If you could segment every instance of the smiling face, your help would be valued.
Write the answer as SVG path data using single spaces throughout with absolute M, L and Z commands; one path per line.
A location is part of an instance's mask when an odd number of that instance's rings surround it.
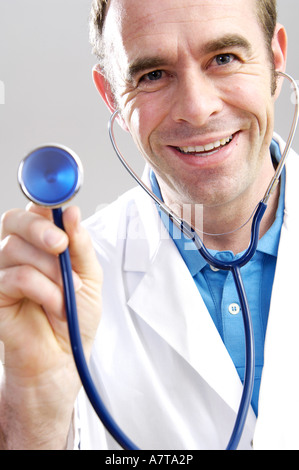
M 274 97 L 272 93 L 273 69 L 263 32 L 257 18 L 254 0 L 152 0 L 148 2 L 137 0 L 111 0 L 104 28 L 104 37 L 114 79 L 114 90 L 126 124 L 142 154 L 156 173 L 164 199 L 169 204 L 203 204 L 208 207 L 226 205 L 237 200 L 255 199 L 263 187 L 267 186 L 273 172 L 269 149 L 273 132 L 274 112 Z M 275 48 L 280 61 L 279 66 L 284 67 L 280 46 L 276 44 Z

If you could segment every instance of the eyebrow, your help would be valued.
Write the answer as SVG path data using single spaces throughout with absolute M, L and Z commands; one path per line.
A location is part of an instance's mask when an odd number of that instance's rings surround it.
M 145 70 L 156 69 L 165 65 L 168 61 L 166 58 L 160 57 L 143 57 L 145 58 L 140 58 L 135 60 L 129 67 L 128 74 L 128 80 L 129 82 L 133 81 L 134 77 L 140 73 L 140 72 L 144 72 Z
M 229 34 L 207 42 L 201 49 L 201 53 L 208 54 L 223 50 L 229 48 L 238 48 L 243 49 L 249 56 L 252 52 L 252 47 L 248 40 L 242 36 L 237 34 Z M 144 57 L 138 58 L 130 64 L 128 71 L 128 82 L 132 82 L 135 76 L 147 70 L 156 69 L 170 63 L 169 59 L 165 56 L 154 56 L 152 57 Z
M 203 46 L 203 53 L 211 53 L 228 48 L 235 47 L 242 49 L 244 49 L 246 53 L 250 55 L 252 52 L 252 47 L 248 40 L 244 37 L 240 35 L 236 34 L 229 34 L 214 40 L 210 41 Z

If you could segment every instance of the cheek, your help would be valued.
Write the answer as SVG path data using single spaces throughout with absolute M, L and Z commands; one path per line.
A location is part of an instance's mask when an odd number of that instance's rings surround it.
M 259 133 L 262 139 L 266 136 L 268 132 L 273 132 L 274 110 L 274 102 L 269 83 L 263 82 L 258 75 L 256 81 L 250 77 L 247 79 L 242 75 L 229 85 L 230 86 L 223 90 L 223 96 L 225 97 L 225 101 L 239 111 L 250 117 L 252 129 Z
M 161 102 L 156 94 L 152 93 L 140 98 L 135 102 L 131 103 L 125 107 L 123 114 L 126 123 L 134 141 L 142 153 L 151 154 L 151 147 L 150 145 L 151 137 L 155 132 L 156 129 L 160 127 L 165 117 L 168 113 L 165 101 Z
M 141 109 L 135 108 L 130 114 L 129 119 L 127 118 L 126 120 L 128 127 L 130 133 L 132 137 L 134 142 L 141 153 L 144 154 L 144 149 L 146 152 L 147 132 L 148 134 L 147 125 L 142 116 Z

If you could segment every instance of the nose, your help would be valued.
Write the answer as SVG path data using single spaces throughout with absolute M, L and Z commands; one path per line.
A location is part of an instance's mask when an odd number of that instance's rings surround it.
M 174 92 L 173 103 L 171 107 L 171 117 L 176 122 L 184 122 L 197 127 L 205 125 L 211 117 L 215 117 L 223 108 L 223 101 L 217 88 L 213 80 L 196 67 L 185 70 L 181 76 L 178 76 L 177 85 Z

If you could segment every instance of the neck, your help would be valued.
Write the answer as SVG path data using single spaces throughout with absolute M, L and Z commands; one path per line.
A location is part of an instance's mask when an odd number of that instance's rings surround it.
M 231 251 L 235 254 L 239 253 L 247 249 L 251 238 L 251 233 L 252 221 L 255 209 L 257 205 L 262 199 L 263 195 L 250 207 L 247 207 L 247 211 L 243 211 L 242 215 L 223 220 L 223 213 L 220 214 L 220 219 L 213 219 L 218 221 L 217 225 L 214 223 L 210 225 L 206 220 L 211 216 L 211 212 L 203 217 L 204 222 L 203 230 L 196 228 L 206 247 L 218 251 Z M 271 197 L 268 203 L 267 208 L 261 223 L 259 237 L 260 239 L 266 233 L 274 222 L 279 198 L 279 186 L 277 186 L 275 192 Z M 209 231 L 209 227 L 214 227 L 214 231 Z
M 218 251 L 231 251 L 235 254 L 239 253 L 247 249 L 251 238 L 251 232 L 252 218 L 256 207 L 263 198 L 269 183 L 275 171 L 271 163 L 256 183 L 250 187 L 240 196 L 234 200 L 227 203 L 210 207 L 193 204 L 189 214 L 185 214 L 183 207 L 190 207 L 190 205 L 182 205 L 177 213 L 181 217 L 192 224 L 207 248 Z M 267 232 L 275 220 L 275 216 L 278 205 L 279 195 L 280 189 L 278 185 L 268 202 L 267 209 L 262 220 L 260 227 L 260 238 Z

